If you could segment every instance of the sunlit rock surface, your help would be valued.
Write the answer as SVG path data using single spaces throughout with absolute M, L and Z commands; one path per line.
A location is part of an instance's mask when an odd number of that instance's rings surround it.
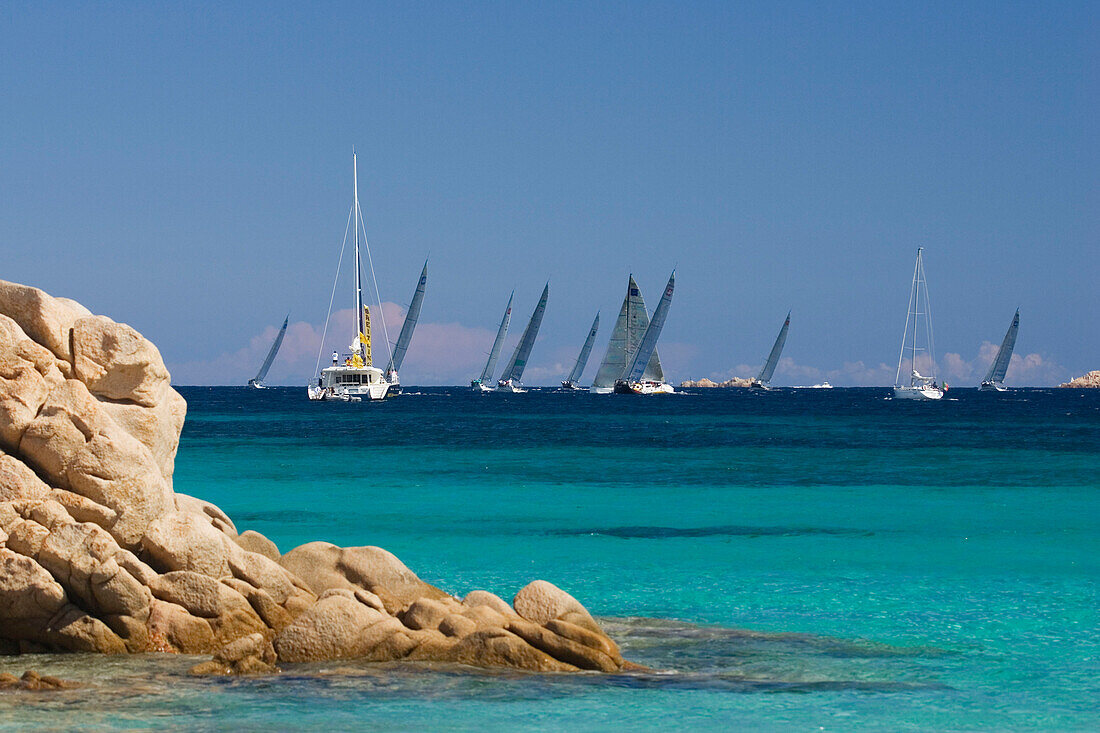
M 271 541 L 251 529 L 240 533 L 232 520 L 213 504 L 172 490 L 174 462 L 186 410 L 156 347 L 132 328 L 31 287 L 0 281 L 0 653 L 51 651 L 133 653 L 149 651 L 212 654 L 214 658 L 191 669 L 194 674 L 272 673 L 279 663 L 344 659 L 433 661 L 545 671 L 620 670 L 628 667 L 615 644 L 576 599 L 546 581 L 535 581 L 519 591 L 512 604 L 486 591 L 472 591 L 462 600 L 424 582 L 392 554 L 378 547 L 343 548 L 315 541 L 281 554 Z

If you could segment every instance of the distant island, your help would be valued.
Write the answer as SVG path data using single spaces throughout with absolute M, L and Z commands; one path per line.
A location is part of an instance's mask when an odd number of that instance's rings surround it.
M 707 378 L 703 378 L 698 380 L 688 380 L 681 382 L 680 387 L 683 388 L 749 388 L 752 384 L 753 379 L 745 378 L 733 377 L 725 381 L 719 383 Z
M 1059 387 L 1066 388 L 1100 388 L 1100 370 L 1094 370 L 1080 377 L 1073 379 L 1066 383 L 1060 384 Z

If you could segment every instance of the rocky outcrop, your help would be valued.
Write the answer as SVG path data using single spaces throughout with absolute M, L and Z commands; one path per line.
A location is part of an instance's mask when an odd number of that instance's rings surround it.
M 1059 387 L 1066 388 L 1100 388 L 1100 370 L 1096 370 L 1088 373 L 1083 376 L 1074 379 L 1066 383 L 1060 384 Z
M 519 591 L 511 604 L 487 591 L 470 591 L 463 600 L 422 581 L 393 554 L 376 547 L 342 547 L 315 541 L 281 554 L 273 542 L 253 530 L 241 531 L 216 505 L 173 490 L 174 461 L 186 409 L 156 348 L 133 329 L 34 288 L 0 281 L 0 654 L 39 651 L 121 653 L 151 651 L 212 654 L 214 658 L 191 669 L 194 674 L 250 674 L 275 672 L 277 664 L 346 658 L 428 661 L 549 671 L 618 671 L 628 667 L 617 647 L 576 599 L 546 581 L 534 581 Z
M 681 383 L 681 388 L 749 388 L 752 384 L 754 380 L 746 378 L 733 377 L 722 382 L 715 382 L 707 378 L 703 378 L 699 380 L 687 380 Z
M 15 690 L 38 691 L 69 689 L 79 687 L 77 683 L 50 676 L 40 675 L 33 670 L 27 670 L 20 678 L 8 673 L 0 673 L 0 690 Z

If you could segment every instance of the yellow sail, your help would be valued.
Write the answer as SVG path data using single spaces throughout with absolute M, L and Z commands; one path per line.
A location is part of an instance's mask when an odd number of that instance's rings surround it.
M 364 332 L 359 333 L 359 338 L 364 348 L 364 360 L 366 366 L 372 366 L 371 335 L 371 327 L 369 307 L 364 305 L 363 310 L 363 314 Z

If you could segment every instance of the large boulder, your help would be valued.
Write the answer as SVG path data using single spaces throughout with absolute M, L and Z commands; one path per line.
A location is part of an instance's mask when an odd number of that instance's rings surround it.
M 313 592 L 319 594 L 333 588 L 354 589 L 363 588 L 377 595 L 391 614 L 402 612 L 419 598 L 448 598 L 447 593 L 422 581 L 395 556 L 384 549 L 372 546 L 344 548 L 325 542 L 312 542 L 290 550 L 278 560 L 280 565 L 304 581 Z
M 512 605 L 487 591 L 471 591 L 461 600 L 422 580 L 391 553 L 377 547 L 342 547 L 315 541 L 281 554 L 273 542 L 252 530 L 239 533 L 231 518 L 214 504 L 172 489 L 174 462 L 186 409 L 155 346 L 127 325 L 91 313 L 77 303 L 26 286 L 0 281 L 0 653 L 64 651 L 114 653 L 155 651 L 215 655 L 192 670 L 196 674 L 272 673 L 276 664 L 346 658 L 380 661 L 408 660 L 522 668 L 536 671 L 619 670 L 627 667 L 616 646 L 577 600 L 549 583 L 537 580 L 518 592 Z
M 320 599 L 290 625 L 281 631 L 273 643 L 279 659 L 289 662 L 294 662 L 361 657 L 368 651 L 366 632 L 368 628 L 389 618 L 385 614 L 367 606 L 350 595 L 330 594 Z

